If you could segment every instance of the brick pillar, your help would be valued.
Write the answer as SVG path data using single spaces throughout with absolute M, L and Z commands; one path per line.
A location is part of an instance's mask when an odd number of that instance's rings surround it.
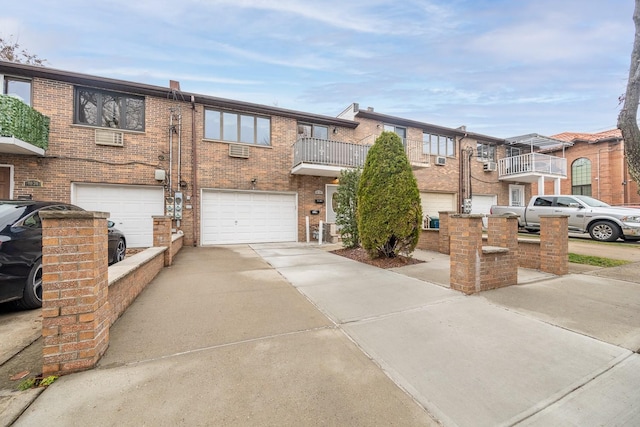
M 452 214 L 448 216 L 448 226 L 450 245 L 450 288 L 469 294 L 480 291 L 481 283 L 482 235 L 482 215 Z
M 43 375 L 64 374 L 92 368 L 106 351 L 109 340 L 109 322 L 110 310 L 108 300 L 108 244 L 107 223 L 108 213 L 79 211 L 52 211 L 41 213 L 43 228 L 43 308 L 42 312 L 43 358 Z
M 172 221 L 170 217 L 162 216 L 153 216 L 153 245 L 156 247 L 165 247 L 169 248 L 164 253 L 164 266 L 168 266 L 172 265 L 172 252 L 171 248 L 172 244 L 172 235 L 171 231 Z
M 568 215 L 540 215 L 540 270 L 546 272 L 558 275 L 564 275 L 568 274 Z
M 513 253 L 514 259 L 517 265 L 518 233 L 518 215 L 490 215 L 488 218 L 487 243 L 489 246 L 493 246 L 507 248 Z
M 490 289 L 517 284 L 519 259 L 518 261 L 518 215 L 512 215 L 500 216 L 494 215 L 488 216 L 487 245 L 497 248 L 507 248 L 508 252 L 495 253 L 491 254 L 485 253 L 483 261 L 485 265 L 483 266 L 482 285 L 483 290 Z
M 445 211 L 441 211 L 439 214 L 439 241 L 438 252 L 445 254 L 450 254 L 450 230 L 449 232 L 450 224 L 450 216 L 455 214 L 455 212 Z

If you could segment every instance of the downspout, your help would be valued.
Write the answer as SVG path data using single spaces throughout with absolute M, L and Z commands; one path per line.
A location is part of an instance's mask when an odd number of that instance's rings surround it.
M 195 98 L 192 94 L 191 99 L 191 109 L 192 113 L 191 122 L 192 127 L 191 131 L 192 147 L 192 173 L 193 177 L 192 188 L 192 200 L 191 200 L 193 215 L 193 233 L 194 237 L 193 242 L 194 247 L 198 246 L 199 238 L 199 227 L 200 223 L 198 213 L 199 202 L 198 189 L 197 160 L 196 128 L 195 122 L 196 118 Z
M 467 172 L 465 165 L 465 161 L 463 155 L 462 142 L 467 136 L 466 131 L 463 136 L 458 140 L 459 162 L 459 202 L 458 206 L 457 213 L 461 213 L 464 208 L 464 203 L 466 187 L 465 179 Z

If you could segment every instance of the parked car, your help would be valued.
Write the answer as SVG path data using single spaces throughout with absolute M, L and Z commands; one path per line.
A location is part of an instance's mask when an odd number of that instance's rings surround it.
M 614 207 L 591 197 L 579 195 L 542 195 L 532 197 L 528 205 L 524 207 L 512 206 L 492 206 L 490 211 L 492 215 L 514 214 L 518 215 L 519 227 L 531 231 L 540 231 L 540 216 L 552 214 L 568 214 L 568 225 L 569 231 L 576 232 L 589 233 L 592 239 L 600 241 L 614 241 L 620 238 L 627 240 L 640 240 L 640 209 L 621 207 Z
M 15 301 L 16 305 L 25 309 L 37 308 L 42 306 L 42 225 L 39 213 L 43 211 L 83 211 L 80 207 L 65 203 L 32 201 L 27 200 L 0 201 L 0 302 Z M 124 259 L 126 252 L 126 240 L 124 234 L 113 227 L 114 223 L 108 220 L 108 264 L 113 264 Z

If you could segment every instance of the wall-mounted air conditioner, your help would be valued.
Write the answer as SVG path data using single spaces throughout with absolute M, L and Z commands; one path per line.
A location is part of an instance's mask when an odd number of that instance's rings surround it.
M 244 158 L 249 158 L 249 146 L 245 145 L 230 144 L 229 147 L 229 157 Z
M 497 169 L 497 163 L 495 162 L 485 162 L 483 166 L 484 171 L 496 171 Z
M 442 166 L 446 164 L 446 157 L 442 156 L 437 156 L 435 160 L 435 164 L 438 165 Z
M 105 129 L 95 129 L 95 142 L 97 145 L 101 145 L 116 146 L 123 147 L 123 132 L 114 131 Z

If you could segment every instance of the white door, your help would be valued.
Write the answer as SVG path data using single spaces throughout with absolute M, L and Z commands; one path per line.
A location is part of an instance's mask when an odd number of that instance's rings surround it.
M 471 214 L 476 214 L 489 215 L 491 206 L 497 204 L 497 195 L 472 195 L 472 201 Z M 488 226 L 488 220 L 485 216 L 483 219 L 483 225 L 486 229 Z
M 337 202 L 334 200 L 337 196 L 338 185 L 327 184 L 325 193 L 326 195 L 325 203 L 326 207 L 326 223 L 336 223 L 336 216 Z
M 201 245 L 251 243 L 283 242 L 297 241 L 297 195 L 290 193 L 277 193 L 241 191 L 203 190 L 201 200 L 201 224 Z
M 153 223 L 152 216 L 164 216 L 164 192 L 163 187 L 148 186 L 87 184 L 75 183 L 72 187 L 72 203 L 77 205 L 87 210 L 106 212 L 110 214 L 110 219 L 116 223 L 116 228 L 123 232 L 127 240 L 127 246 L 132 248 L 139 247 L 153 247 Z
M 524 185 L 517 185 L 509 185 L 509 206 L 525 206 L 524 197 Z

